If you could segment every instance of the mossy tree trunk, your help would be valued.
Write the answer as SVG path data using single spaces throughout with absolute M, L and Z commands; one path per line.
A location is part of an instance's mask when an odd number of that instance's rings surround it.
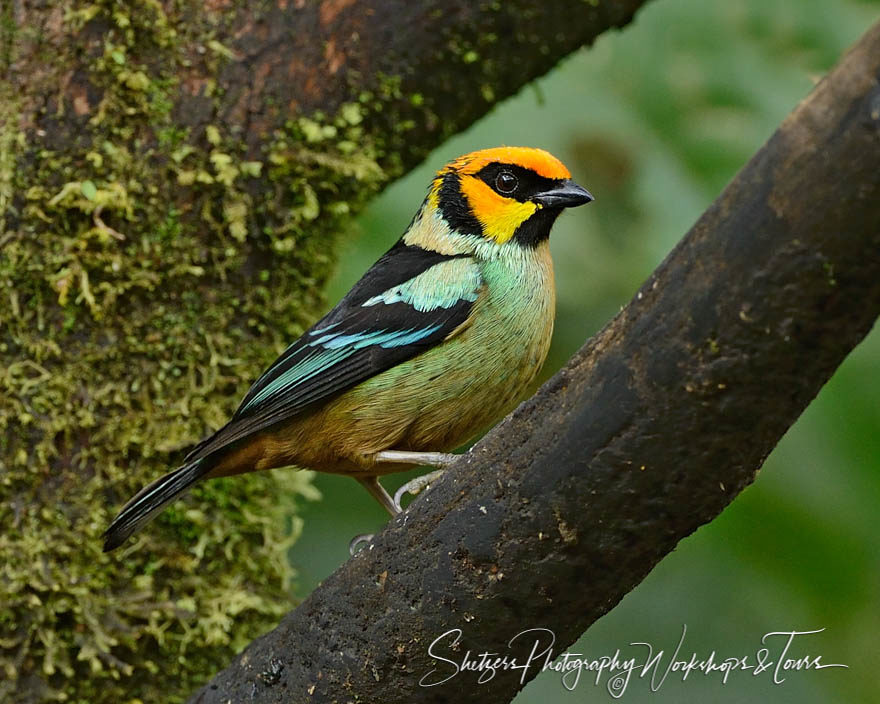
M 114 0 L 3 0 L 0 11 L 0 559 L 0 700 L 173 701 L 286 610 L 286 509 L 278 493 L 309 494 L 307 475 L 287 473 L 215 483 L 161 517 L 158 526 L 123 555 L 102 555 L 99 534 L 123 499 L 178 460 L 183 450 L 225 419 L 250 381 L 317 314 L 338 235 L 350 213 L 434 146 L 606 28 L 627 23 L 642 1 L 470 3 L 391 0 L 270 1 Z

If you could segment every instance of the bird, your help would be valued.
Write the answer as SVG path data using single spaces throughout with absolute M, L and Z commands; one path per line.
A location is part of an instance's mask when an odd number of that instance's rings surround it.
M 563 210 L 592 202 L 592 194 L 574 181 L 561 160 L 539 148 L 501 146 L 467 153 L 438 170 L 423 201 L 403 235 L 324 316 L 292 343 L 252 385 L 227 423 L 191 449 L 180 467 L 144 487 L 125 504 L 103 535 L 105 552 L 116 548 L 199 481 L 254 471 L 292 466 L 354 477 L 393 516 L 401 511 L 400 496 L 422 490 L 437 472 L 412 480 L 392 499 L 379 482 L 380 476 L 421 466 L 445 469 L 459 456 L 452 453 L 509 412 L 527 391 L 548 354 L 555 316 L 555 283 L 549 244 L 550 229 Z

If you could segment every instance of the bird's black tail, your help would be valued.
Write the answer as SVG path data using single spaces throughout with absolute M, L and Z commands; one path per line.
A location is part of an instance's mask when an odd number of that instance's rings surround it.
M 210 464 L 200 459 L 183 466 L 167 474 L 140 490 L 122 509 L 104 533 L 104 551 L 108 552 L 119 546 L 130 536 L 139 530 L 167 506 L 190 488 L 210 470 Z

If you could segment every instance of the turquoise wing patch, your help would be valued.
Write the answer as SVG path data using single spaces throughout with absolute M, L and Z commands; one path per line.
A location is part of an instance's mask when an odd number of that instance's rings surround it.
M 231 443 L 289 419 L 315 403 L 344 391 L 439 344 L 468 319 L 484 285 L 477 265 L 470 257 L 447 255 L 398 244 L 387 253 L 326 316 L 289 347 L 252 386 L 228 424 L 194 448 L 185 460 L 190 462 L 223 449 Z

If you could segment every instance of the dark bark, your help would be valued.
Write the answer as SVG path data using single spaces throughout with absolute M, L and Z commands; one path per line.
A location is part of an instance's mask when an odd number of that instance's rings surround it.
M 439 653 L 459 663 L 467 650 L 528 657 L 528 652 L 508 647 L 508 640 L 523 628 L 543 626 L 556 632 L 556 648 L 563 649 L 634 587 L 679 541 L 716 516 L 754 478 L 764 459 L 853 347 L 867 334 L 880 311 L 880 25 L 876 25 L 793 113 L 718 198 L 618 316 L 575 355 L 569 364 L 462 459 L 448 474 L 373 540 L 373 544 L 336 571 L 272 632 L 259 639 L 191 700 L 195 702 L 349 702 L 508 701 L 521 687 L 521 671 L 499 671 L 489 685 L 473 686 L 477 676 L 462 674 L 445 685 L 422 689 L 419 681 L 433 670 L 434 682 L 453 673 L 451 665 L 428 657 L 428 645 L 451 628 L 463 629 L 460 648 Z M 540 669 L 533 666 L 522 680 L 527 682 Z

